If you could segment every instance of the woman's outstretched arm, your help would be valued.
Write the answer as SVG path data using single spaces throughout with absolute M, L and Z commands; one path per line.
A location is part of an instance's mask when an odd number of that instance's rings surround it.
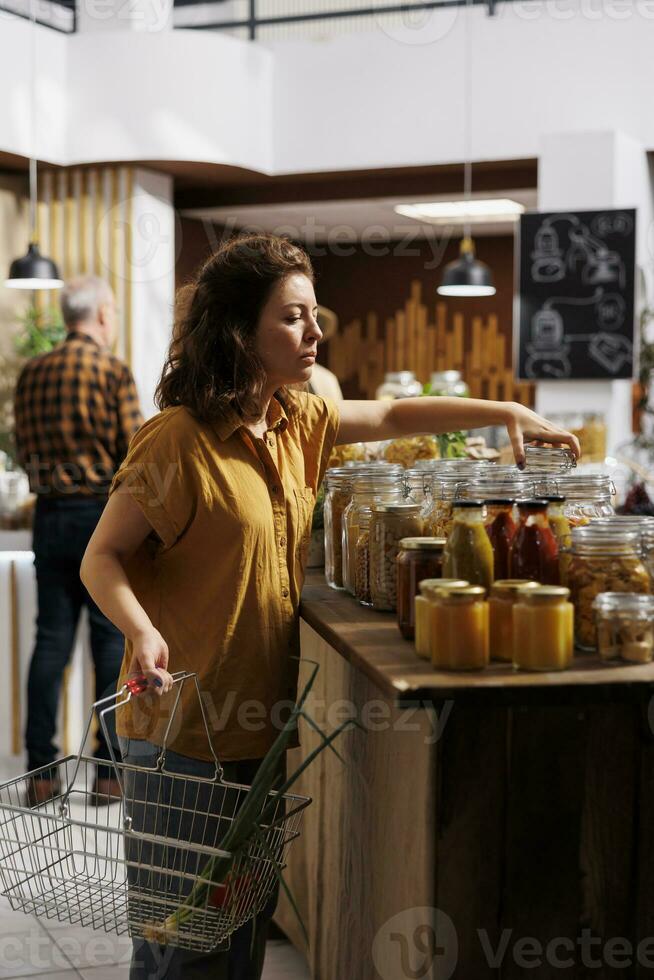
M 152 527 L 129 494 L 119 490 L 110 497 L 86 550 L 80 570 L 80 577 L 88 592 L 105 615 L 132 642 L 133 656 L 130 672 L 144 672 L 153 691 L 160 695 L 169 690 L 173 682 L 168 670 L 168 648 L 164 639 L 153 625 L 131 588 L 124 565 L 152 531 Z
M 551 423 L 531 410 L 517 403 L 453 397 L 417 397 L 390 401 L 361 401 L 347 400 L 339 403 L 340 422 L 337 443 L 342 444 L 397 438 L 402 436 L 439 433 L 498 425 L 506 425 L 517 465 L 525 465 L 524 441 L 537 441 L 568 445 L 577 458 L 580 454 L 579 441 L 573 434 Z

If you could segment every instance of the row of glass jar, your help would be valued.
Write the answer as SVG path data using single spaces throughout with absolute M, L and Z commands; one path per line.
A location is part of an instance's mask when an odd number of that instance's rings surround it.
M 495 582 L 488 602 L 484 587 L 453 579 L 431 579 L 420 582 L 420 595 L 415 598 L 415 645 L 417 654 L 439 670 L 477 670 L 485 668 L 491 659 L 512 662 L 515 668 L 536 671 L 563 670 L 571 664 L 574 652 L 573 631 L 574 611 L 569 599 L 569 589 L 558 586 L 541 586 L 537 582 L 519 581 Z
M 432 536 L 449 536 L 453 521 L 453 504 L 456 497 L 523 500 L 535 497 L 536 484 L 532 476 L 523 474 L 514 467 L 502 467 L 492 464 L 464 461 L 439 460 L 404 472 L 401 467 L 383 463 L 362 464 L 329 470 L 326 480 L 325 517 L 325 567 L 327 583 L 334 588 L 348 588 L 354 595 L 355 563 L 354 553 L 359 523 L 358 509 L 363 512 L 363 523 L 370 516 L 373 503 L 411 503 L 420 505 L 421 530 L 408 533 L 422 533 Z M 572 526 L 581 526 L 594 518 L 605 517 L 614 513 L 611 502 L 613 488 L 609 477 L 600 474 L 581 477 L 573 476 L 551 480 L 549 488 L 564 490 L 563 514 Z M 349 535 L 345 533 L 343 517 L 347 508 L 353 528 Z M 492 480 L 484 474 L 492 472 Z M 505 573 L 498 567 L 499 577 Z

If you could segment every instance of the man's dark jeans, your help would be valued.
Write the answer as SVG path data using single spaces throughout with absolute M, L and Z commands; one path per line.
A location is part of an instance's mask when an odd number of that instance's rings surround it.
M 76 630 L 83 606 L 88 609 L 92 653 L 95 669 L 95 700 L 115 692 L 124 648 L 124 637 L 99 609 L 81 583 L 79 572 L 84 552 L 105 505 L 105 499 L 60 499 L 38 498 L 36 506 L 33 541 L 37 582 L 38 608 L 36 642 L 29 670 L 26 739 L 29 770 L 53 763 L 59 751 L 54 743 L 58 703 L 63 674 L 72 652 Z M 111 757 L 100 729 L 95 757 L 103 760 Z M 114 769 L 98 766 L 99 778 L 111 777 Z M 106 718 L 114 719 L 112 711 Z

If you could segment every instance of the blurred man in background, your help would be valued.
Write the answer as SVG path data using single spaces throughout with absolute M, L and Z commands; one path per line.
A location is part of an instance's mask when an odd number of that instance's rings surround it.
M 64 670 L 70 657 L 82 607 L 88 610 L 97 700 L 115 691 L 123 653 L 123 637 L 92 601 L 78 577 L 82 557 L 107 500 L 112 477 L 125 456 L 130 439 L 142 422 L 134 379 L 128 366 L 110 352 L 117 335 L 117 313 L 114 296 L 107 282 L 93 275 L 71 280 L 61 292 L 61 308 L 68 335 L 60 346 L 27 362 L 19 378 L 15 398 L 15 435 L 19 461 L 28 474 L 31 490 L 37 495 L 33 537 L 37 583 L 38 610 L 36 640 L 29 671 L 26 740 L 29 771 L 52 764 L 59 751 L 54 743 L 59 697 Z M 95 756 L 99 761 L 93 799 L 97 806 L 109 802 L 120 793 L 112 768 L 101 764 L 111 756 L 100 728 Z M 54 771 L 46 769 L 30 783 L 29 803 L 36 806 L 60 791 Z

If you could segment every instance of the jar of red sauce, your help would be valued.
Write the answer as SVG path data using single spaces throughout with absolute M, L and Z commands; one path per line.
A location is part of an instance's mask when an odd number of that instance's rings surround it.
M 419 584 L 422 580 L 442 578 L 443 554 L 447 539 L 435 537 L 407 537 L 400 541 L 397 559 L 397 616 L 399 629 L 405 639 L 414 639 L 415 621 L 414 615 L 415 599 L 420 593 Z
M 497 498 L 485 499 L 487 515 L 485 522 L 486 530 L 492 545 L 494 556 L 494 579 L 506 579 L 509 575 L 509 558 L 511 544 L 516 531 L 516 525 L 514 519 L 514 510 L 515 500 L 507 498 Z
M 519 523 L 511 544 L 509 561 L 511 578 L 529 579 L 544 584 L 559 584 L 559 552 L 557 540 L 550 526 L 547 512 L 548 502 L 542 498 L 518 502 Z

